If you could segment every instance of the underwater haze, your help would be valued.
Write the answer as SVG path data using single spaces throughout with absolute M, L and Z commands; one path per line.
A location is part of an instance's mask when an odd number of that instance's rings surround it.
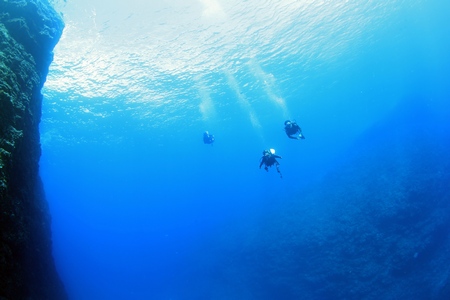
M 54 52 L 54 59 L 45 85 L 41 129 L 42 156 L 39 166 L 52 216 L 53 252 L 59 273 L 72 300 L 121 299 L 191 300 L 198 299 L 450 299 L 450 290 L 450 120 L 450 2 L 442 0 L 343 1 L 281 0 L 200 0 L 130 1 L 68 0 L 54 3 L 65 21 L 64 33 Z M 263 151 L 273 148 L 279 157 L 281 177 L 275 168 L 258 168 Z M 285 120 L 297 120 L 306 139 L 289 139 L 283 129 Z M 216 137 L 212 145 L 203 143 L 202 136 L 206 130 Z

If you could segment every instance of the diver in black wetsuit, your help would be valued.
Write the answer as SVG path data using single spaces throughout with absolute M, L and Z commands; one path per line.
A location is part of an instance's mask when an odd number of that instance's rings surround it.
M 285 126 L 284 129 L 287 135 L 290 139 L 297 139 L 297 140 L 301 139 L 305 139 L 305 138 L 302 133 L 302 130 L 298 124 L 294 121 L 286 120 L 284 123 Z
M 213 145 L 213 144 L 215 140 L 214 135 L 209 134 L 208 130 L 207 132 L 206 130 L 203 134 L 203 140 L 205 144 L 209 144 Z
M 261 168 L 263 164 L 265 165 L 264 169 L 268 172 L 268 167 L 275 165 L 276 167 L 277 172 L 280 174 L 280 178 L 282 178 L 282 175 L 279 169 L 279 162 L 275 159 L 280 158 L 280 159 L 283 157 L 276 155 L 275 154 L 275 150 L 273 149 L 269 149 L 271 150 L 265 150 L 263 151 L 263 155 L 260 162 L 259 168 Z

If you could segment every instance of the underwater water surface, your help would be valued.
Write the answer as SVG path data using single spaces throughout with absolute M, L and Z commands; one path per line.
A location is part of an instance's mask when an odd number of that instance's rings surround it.
M 52 216 L 53 249 L 57 267 L 71 299 L 407 299 L 421 281 L 424 287 L 416 299 L 441 299 L 450 294 L 450 269 L 428 276 L 444 257 L 437 255 L 450 249 L 445 215 L 446 183 L 450 183 L 449 157 L 444 153 L 450 142 L 450 45 L 449 2 L 435 0 L 391 1 L 223 1 L 218 0 L 108 1 L 68 0 L 57 4 L 66 25 L 45 84 L 41 132 L 42 154 L 40 168 Z M 274 148 L 279 158 L 282 179 L 273 166 L 268 172 L 258 168 L 263 149 Z M 282 127 L 286 119 L 296 120 L 303 130 L 304 140 L 288 139 Z M 207 130 L 216 137 L 213 145 L 203 144 L 202 133 Z

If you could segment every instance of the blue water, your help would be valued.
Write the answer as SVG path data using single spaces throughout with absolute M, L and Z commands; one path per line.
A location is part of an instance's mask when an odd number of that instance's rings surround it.
M 57 267 L 71 299 L 295 299 L 331 282 L 301 279 L 308 257 L 301 254 L 294 260 L 283 261 L 291 238 L 292 208 L 317 204 L 321 209 L 304 210 L 297 216 L 309 224 L 303 234 L 327 220 L 326 210 L 336 209 L 324 199 L 304 197 L 305 191 L 330 189 L 322 183 L 331 174 L 338 174 L 362 149 L 366 152 L 378 150 L 371 143 L 383 144 L 385 135 L 399 143 L 410 141 L 411 131 L 429 128 L 427 142 L 447 137 L 450 113 L 450 26 L 447 15 L 450 2 L 434 0 L 391 1 L 387 4 L 370 1 L 213 1 L 165 1 L 155 4 L 72 0 L 58 4 L 66 25 L 45 85 L 41 131 L 42 155 L 40 167 L 52 216 L 53 249 Z M 281 180 L 274 167 L 267 172 L 258 168 L 262 150 L 273 147 L 280 157 Z M 289 140 L 283 131 L 283 121 L 294 118 L 302 128 L 306 140 Z M 214 146 L 202 144 L 202 134 L 206 129 L 216 136 Z M 267 261 L 271 262 L 267 279 L 260 273 Z M 336 281 L 333 288 L 340 291 L 349 288 Z M 389 124 L 398 126 L 390 136 Z M 382 127 L 379 137 L 372 133 Z

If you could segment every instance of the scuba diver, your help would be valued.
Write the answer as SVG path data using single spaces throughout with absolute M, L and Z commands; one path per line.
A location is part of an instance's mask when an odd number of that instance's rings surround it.
M 206 130 L 203 134 L 203 140 L 205 144 L 209 144 L 213 145 L 213 143 L 215 140 L 214 135 L 209 134 L 208 130 L 207 132 Z
M 261 157 L 261 161 L 259 167 L 260 169 L 264 163 L 265 167 L 264 168 L 268 173 L 268 167 L 275 165 L 277 171 L 280 175 L 280 178 L 282 178 L 282 175 L 279 169 L 279 162 L 275 159 L 280 158 L 280 159 L 283 157 L 276 155 L 275 156 L 275 151 L 274 149 L 270 149 L 268 150 L 264 150 L 263 152 L 263 156 Z
M 292 139 L 297 139 L 297 140 L 301 139 L 305 139 L 305 138 L 302 133 L 302 130 L 298 124 L 294 121 L 286 120 L 284 123 L 285 126 L 284 129 L 288 137 Z

